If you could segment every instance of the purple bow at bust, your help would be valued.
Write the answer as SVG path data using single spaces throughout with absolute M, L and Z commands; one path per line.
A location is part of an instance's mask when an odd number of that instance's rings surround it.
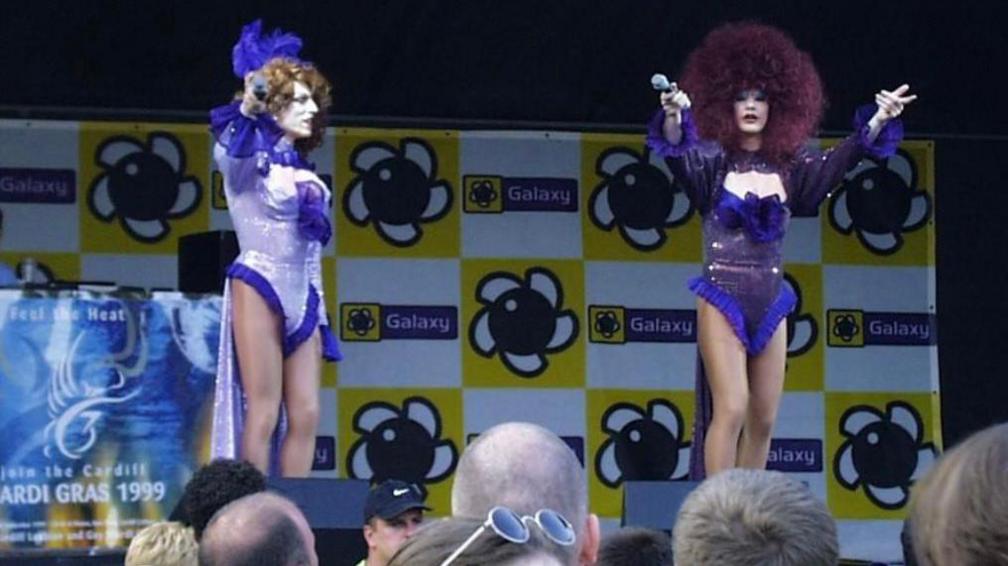
M 298 221 L 299 233 L 306 239 L 320 242 L 323 246 L 327 244 L 332 235 L 331 224 L 326 214 L 326 204 L 323 189 L 313 182 L 297 182 L 296 186 L 299 194 L 299 214 Z
M 725 196 L 721 199 L 717 209 L 717 216 L 725 227 L 732 229 L 744 228 L 753 240 L 760 242 L 769 242 L 782 238 L 785 230 L 784 223 L 787 211 L 777 195 L 773 195 L 762 198 L 753 193 L 747 193 L 744 199 L 725 189 Z

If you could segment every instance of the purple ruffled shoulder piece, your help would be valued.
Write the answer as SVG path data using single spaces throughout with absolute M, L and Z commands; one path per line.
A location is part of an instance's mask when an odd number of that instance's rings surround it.
M 648 124 L 648 130 L 646 144 L 654 153 L 664 157 L 681 157 L 689 150 L 696 146 L 699 140 L 699 136 L 695 122 L 689 109 L 682 109 L 681 114 L 681 121 L 682 137 L 679 143 L 673 144 L 665 137 L 663 129 L 665 114 L 663 110 L 659 109 Z
M 278 28 L 268 35 L 262 35 L 262 19 L 257 19 L 243 27 L 240 37 L 233 48 L 232 55 L 233 71 L 238 78 L 244 78 L 247 73 L 258 70 L 271 59 L 277 57 L 283 57 L 298 60 L 298 55 L 302 47 L 302 40 L 296 35 L 292 33 L 283 33 Z
M 261 114 L 254 118 L 247 117 L 240 112 L 240 101 L 235 102 L 214 108 L 210 111 L 210 128 L 217 142 L 224 146 L 229 157 L 242 158 L 250 157 L 258 153 L 271 154 L 275 145 L 283 135 L 283 131 L 269 114 Z
M 902 121 L 898 118 L 890 120 L 884 125 L 874 141 L 869 141 L 867 137 L 868 131 L 868 123 L 877 110 L 877 106 L 873 104 L 868 104 L 860 107 L 856 110 L 853 121 L 854 130 L 858 133 L 860 141 L 867 153 L 873 157 L 880 159 L 892 156 L 896 151 L 903 138 L 904 130 Z

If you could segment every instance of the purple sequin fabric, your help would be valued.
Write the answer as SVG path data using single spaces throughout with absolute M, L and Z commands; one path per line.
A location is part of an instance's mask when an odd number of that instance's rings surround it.
M 211 128 L 217 139 L 213 155 L 224 180 L 224 188 L 232 222 L 238 238 L 240 254 L 229 269 L 223 302 L 212 446 L 212 457 L 238 457 L 245 404 L 231 326 L 231 282 L 237 278 L 254 289 L 283 322 L 283 356 L 288 356 L 315 333 L 320 333 L 324 359 L 332 361 L 341 359 L 338 344 L 328 325 L 321 275 L 321 249 L 333 235 L 329 217 L 330 191 L 304 160 L 292 155 L 296 153 L 287 141 L 274 133 L 275 123 L 268 117 L 249 118 L 239 113 L 233 104 L 211 112 Z M 276 441 L 283 435 L 282 418 Z

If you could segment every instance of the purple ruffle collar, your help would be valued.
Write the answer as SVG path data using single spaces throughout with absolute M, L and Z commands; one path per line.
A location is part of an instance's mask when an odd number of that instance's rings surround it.
M 236 101 L 210 110 L 210 128 L 217 142 L 223 146 L 230 157 L 241 158 L 258 157 L 258 171 L 265 176 L 272 164 L 293 167 L 299 169 L 315 170 L 315 165 L 308 161 L 283 138 L 284 132 L 272 117 L 266 113 L 251 117 L 246 116 L 240 112 L 240 101 Z

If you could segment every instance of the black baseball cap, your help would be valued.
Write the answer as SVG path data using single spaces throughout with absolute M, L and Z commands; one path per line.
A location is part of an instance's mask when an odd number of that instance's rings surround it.
M 371 518 L 376 516 L 384 520 L 392 519 L 406 511 L 414 509 L 432 510 L 424 504 L 424 496 L 418 485 L 398 480 L 387 480 L 372 487 L 365 502 L 363 514 L 364 523 L 368 522 Z

